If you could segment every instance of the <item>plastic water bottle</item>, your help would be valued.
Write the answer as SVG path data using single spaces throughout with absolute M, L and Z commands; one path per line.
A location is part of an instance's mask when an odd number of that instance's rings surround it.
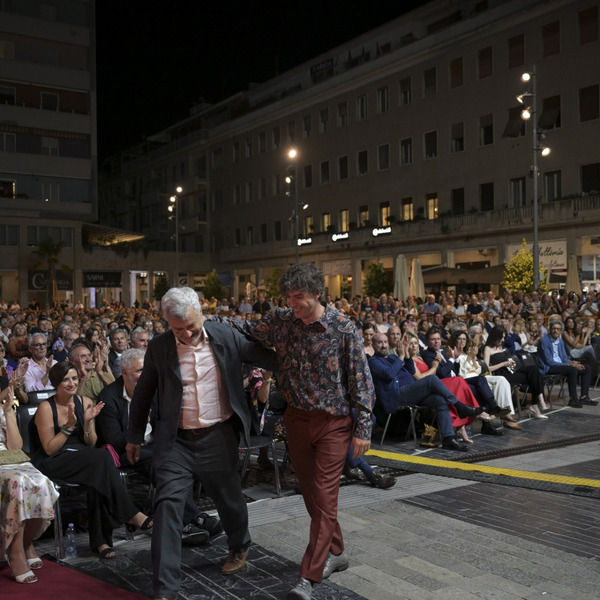
M 77 553 L 76 536 L 75 528 L 73 523 L 69 523 L 65 536 L 65 558 L 69 559 L 77 557 Z

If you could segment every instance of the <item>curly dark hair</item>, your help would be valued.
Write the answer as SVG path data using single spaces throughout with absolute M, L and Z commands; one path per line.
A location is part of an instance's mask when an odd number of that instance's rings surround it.
M 323 274 L 320 269 L 309 263 L 303 263 L 291 267 L 284 273 L 279 282 L 280 293 L 284 296 L 293 291 L 301 291 L 320 296 L 322 295 L 325 287 Z

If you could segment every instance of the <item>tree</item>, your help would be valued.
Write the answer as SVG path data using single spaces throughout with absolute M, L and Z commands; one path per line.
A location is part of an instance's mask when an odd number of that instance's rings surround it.
M 206 277 L 205 284 L 202 289 L 205 298 L 208 300 L 213 296 L 218 299 L 222 298 L 223 291 L 222 289 L 222 285 L 218 276 L 214 268 Z
M 520 250 L 516 252 L 506 264 L 502 286 L 506 288 L 511 292 L 521 290 L 526 293 L 533 292 L 533 256 L 532 251 L 528 249 L 526 239 L 524 239 Z M 546 268 L 540 264 L 540 291 L 546 291 Z
M 57 291 L 56 272 L 59 261 L 60 255 L 64 246 L 64 241 L 54 242 L 51 238 L 47 238 L 38 244 L 37 249 L 32 253 L 40 259 L 32 268 L 36 270 L 43 266 L 47 267 L 49 275 L 48 279 L 47 302 L 50 307 L 54 306 L 57 299 Z M 67 272 L 71 270 L 69 266 L 65 264 L 61 264 L 59 270 Z
M 154 298 L 159 302 L 169 289 L 170 287 L 166 275 L 162 274 L 156 278 L 154 289 Z
M 265 281 L 265 290 L 268 297 L 278 297 L 280 294 L 279 285 L 279 281 L 283 274 L 283 270 L 280 266 L 273 269 L 273 270 L 270 276 Z
M 378 297 L 382 294 L 393 290 L 392 273 L 386 273 L 382 263 L 370 263 L 367 268 L 367 272 L 365 276 L 363 287 L 363 293 L 373 297 Z

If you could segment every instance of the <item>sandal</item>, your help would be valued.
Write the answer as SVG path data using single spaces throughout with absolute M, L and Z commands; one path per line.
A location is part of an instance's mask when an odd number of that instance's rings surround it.
M 41 569 L 43 565 L 42 561 L 40 557 L 35 557 L 31 558 L 26 558 L 28 564 L 30 568 L 34 570 Z
M 17 583 L 24 584 L 30 584 L 38 582 L 38 579 L 34 573 L 30 570 L 29 570 L 24 573 L 20 575 L 13 575 L 14 579 Z
M 99 554 L 99 558 L 102 560 L 110 560 L 115 558 L 116 554 L 113 548 L 109 546 L 108 546 L 101 550 L 95 550 L 95 552 Z

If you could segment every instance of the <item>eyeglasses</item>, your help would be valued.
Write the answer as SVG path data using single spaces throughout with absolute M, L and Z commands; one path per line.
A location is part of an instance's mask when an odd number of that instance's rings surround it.
M 48 344 L 46 343 L 40 343 L 36 344 L 31 344 L 30 347 L 33 348 L 47 348 L 48 346 Z

